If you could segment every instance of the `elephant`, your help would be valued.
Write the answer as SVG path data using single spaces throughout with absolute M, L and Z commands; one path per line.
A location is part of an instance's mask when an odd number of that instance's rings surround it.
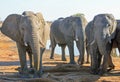
M 84 15 L 85 14 L 82 14 L 78 16 L 74 15 L 72 15 L 76 17 L 80 17 L 80 18 L 82 22 L 82 26 L 84 33 L 83 31 L 84 35 L 84 45 L 87 53 L 88 53 L 86 43 L 86 38 L 85 29 L 88 23 Z M 86 59 L 86 63 L 89 63 L 89 54 L 87 54 Z
M 94 38 L 93 37 L 93 30 L 92 21 L 90 21 L 87 25 L 85 29 L 85 31 L 86 39 L 85 37 L 86 47 L 87 58 L 87 62 L 85 63 L 89 63 L 89 59 L 90 51 L 90 44 L 93 44 L 91 43 Z
M 112 62 L 111 56 L 110 55 L 112 48 L 113 41 L 111 41 L 115 38 L 116 30 L 116 24 L 117 24 L 115 19 L 113 15 L 111 14 L 99 14 L 97 15 L 96 15 L 92 21 L 88 23 L 88 24 L 85 30 L 86 31 L 87 43 L 88 50 L 91 56 L 91 71 L 93 74 L 97 74 L 102 75 L 107 71 L 107 67 L 110 67 L 110 69 L 114 68 L 114 66 Z M 101 61 L 102 59 L 102 55 L 103 57 L 103 61 Z
M 117 21 L 116 34 L 114 39 L 113 40 L 113 48 L 118 48 L 120 54 L 120 20 L 115 20 Z
M 57 43 L 60 47 L 61 45 L 62 51 L 62 60 L 66 60 L 65 55 L 65 47 L 68 46 L 68 48 L 70 56 L 70 62 L 68 63 L 72 64 L 76 64 L 75 60 L 74 59 L 74 41 L 76 41 L 76 44 L 80 54 L 78 61 L 79 64 L 82 65 L 84 61 L 84 32 L 82 27 L 83 27 L 81 18 L 79 17 L 70 16 L 65 18 L 60 18 L 56 20 L 51 24 L 50 31 L 51 48 L 51 54 L 50 59 L 53 59 L 54 51 L 54 50 L 56 46 Z
M 4 20 L 1 30 L 2 33 L 16 42 L 16 45 L 18 49 L 19 58 L 20 60 L 21 70 L 21 74 L 23 74 L 23 75 L 27 73 L 27 74 L 29 73 L 27 64 L 26 59 L 26 52 L 27 52 L 29 57 L 30 63 L 30 68 L 33 68 L 34 70 L 34 74 L 33 72 L 34 77 L 40 77 L 42 73 L 42 56 L 45 50 L 48 35 L 45 33 L 47 29 L 47 26 L 41 13 L 39 12 L 40 13 L 35 13 L 31 11 L 24 11 L 22 15 L 18 14 L 12 14 L 8 15 L 6 19 Z

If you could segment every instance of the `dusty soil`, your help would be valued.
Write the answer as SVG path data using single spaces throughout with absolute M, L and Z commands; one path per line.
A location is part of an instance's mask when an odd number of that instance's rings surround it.
M 108 73 L 103 76 L 94 75 L 90 74 L 90 64 L 85 64 L 82 66 L 76 65 L 78 64 L 74 65 L 67 64 L 69 61 L 69 56 L 67 56 L 67 61 L 61 61 L 61 56 L 57 54 L 55 54 L 55 56 L 54 60 L 49 59 L 50 53 L 50 51 L 48 50 L 45 51 L 43 58 L 44 73 L 42 77 L 40 78 L 20 78 L 19 75 L 17 68 L 20 67 L 19 60 L 19 59 L 15 42 L 5 36 L 0 33 L 0 82 L 119 82 L 120 80 L 120 58 L 114 57 L 113 56 L 113 61 L 115 65 L 115 69 Z M 77 62 L 78 57 L 76 55 L 75 59 Z

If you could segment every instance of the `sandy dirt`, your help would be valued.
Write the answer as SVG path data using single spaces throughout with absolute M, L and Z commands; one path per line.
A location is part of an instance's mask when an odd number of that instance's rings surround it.
M 103 76 L 95 75 L 90 74 L 90 64 L 85 64 L 82 66 L 76 65 L 78 64 L 74 65 L 67 64 L 69 61 L 69 56 L 67 56 L 67 61 L 61 61 L 61 56 L 57 54 L 55 54 L 55 58 L 51 60 L 52 59 L 49 59 L 50 54 L 50 50 L 46 50 L 43 57 L 43 65 L 44 73 L 41 78 L 20 78 L 19 75 L 18 70 L 17 70 L 20 66 L 19 59 L 15 42 L 8 38 L 2 34 L 0 32 L 0 82 L 120 82 L 120 58 L 116 57 L 113 57 L 113 61 L 115 65 L 115 69 L 108 73 Z M 78 57 L 76 55 L 75 59 L 77 62 Z

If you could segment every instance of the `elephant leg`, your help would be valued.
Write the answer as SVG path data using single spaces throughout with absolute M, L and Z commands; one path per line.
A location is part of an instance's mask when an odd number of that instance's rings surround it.
M 90 50 L 88 45 L 86 48 L 87 55 L 86 59 L 86 63 L 90 63 L 89 60 Z
M 40 63 L 39 67 L 40 65 L 38 74 L 40 77 L 43 73 L 42 66 L 42 57 L 45 50 L 45 48 L 40 48 Z
M 98 53 L 97 57 L 98 55 L 97 60 L 98 60 L 97 63 L 97 67 L 99 70 L 101 63 L 102 55 L 100 53 L 98 49 L 97 50 L 97 55 Z
M 104 55 L 103 60 L 103 62 L 100 68 L 99 75 L 103 75 L 106 71 L 108 62 L 108 55 Z
M 29 50 L 27 50 L 27 51 L 29 58 L 30 64 L 30 68 L 33 68 L 34 64 L 33 59 L 33 55 L 31 51 Z
M 54 46 L 52 46 L 51 51 L 50 59 L 54 59 L 54 52 L 56 45 Z
M 96 43 L 92 44 L 94 45 L 90 45 L 90 49 L 91 61 L 91 73 L 94 74 L 98 74 L 99 70 L 98 66 L 99 68 L 98 61 L 98 57 L 100 54 L 97 47 Z M 100 57 L 99 56 L 99 58 L 100 58 Z
M 16 43 L 17 45 L 19 56 L 21 68 L 22 72 L 20 73 L 26 73 L 28 71 L 26 59 L 26 48 L 22 45 L 20 43 Z
M 107 67 L 109 62 L 110 54 L 112 49 L 112 45 L 108 43 L 106 46 L 106 50 L 104 47 L 103 51 L 104 50 L 103 52 L 105 52 L 101 55 L 105 56 L 103 58 L 103 62 L 100 68 L 99 75 L 103 75 L 106 71 L 107 73 Z
M 96 54 L 94 50 L 93 53 L 91 56 L 91 73 L 94 74 L 98 74 L 98 69 L 99 71 L 98 66 L 98 62 L 97 57 L 98 59 L 98 55 L 97 52 Z
M 108 68 L 110 69 L 107 69 L 107 72 L 112 71 L 110 70 L 114 69 L 115 66 L 114 65 L 112 61 L 111 53 L 112 49 L 111 45 L 108 49 L 109 50 L 108 53 L 109 54 L 108 57 Z
M 35 71 L 33 67 L 34 67 L 34 60 L 33 55 L 31 51 L 27 50 L 28 55 L 29 57 L 30 65 L 29 72 L 30 74 L 34 74 Z
M 110 70 L 114 69 L 115 66 L 114 65 L 112 61 L 112 58 L 110 54 L 108 57 L 108 68 L 110 69 L 107 69 L 107 72 L 112 71 Z
M 66 45 L 61 45 L 62 53 L 62 59 L 61 57 L 62 61 L 66 61 L 65 55 L 65 51 Z
M 73 41 L 71 41 L 67 44 L 68 46 L 70 57 L 70 64 L 76 64 L 74 60 L 74 45 Z
M 77 49 L 78 47 L 79 52 L 80 56 L 79 54 L 78 64 L 82 65 L 84 62 L 84 42 L 80 41 L 82 42 L 79 41 L 76 41 Z

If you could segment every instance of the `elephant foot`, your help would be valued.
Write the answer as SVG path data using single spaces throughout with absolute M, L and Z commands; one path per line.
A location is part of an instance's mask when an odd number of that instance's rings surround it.
M 18 67 L 19 74 L 28 74 L 28 69 L 21 70 L 23 69 L 19 68 Z
M 50 57 L 50 59 L 54 59 L 54 57 Z
M 30 74 L 34 74 L 35 73 L 35 69 L 33 68 L 29 68 L 29 72 Z
M 98 74 L 98 69 L 91 69 L 90 73 L 96 75 Z
M 103 76 L 103 74 L 106 72 L 102 69 L 100 69 L 98 75 Z
M 43 76 L 43 71 L 42 70 L 34 73 L 34 77 L 32 78 L 41 78 L 42 74 Z
M 111 67 L 110 65 L 108 69 L 107 67 L 107 72 L 109 72 L 116 67 L 113 65 Z
M 66 61 L 66 58 L 62 58 L 62 61 Z
M 19 77 L 22 78 L 31 78 L 32 77 L 31 73 L 30 75 L 28 70 L 26 71 L 20 71 L 19 73 Z
M 84 61 L 85 60 L 80 61 L 82 60 L 78 59 L 78 63 L 79 65 L 83 65 Z
M 79 66 L 80 65 L 83 65 L 83 62 L 78 61 Z
M 71 61 L 67 64 L 76 64 L 76 62 L 75 61 Z

